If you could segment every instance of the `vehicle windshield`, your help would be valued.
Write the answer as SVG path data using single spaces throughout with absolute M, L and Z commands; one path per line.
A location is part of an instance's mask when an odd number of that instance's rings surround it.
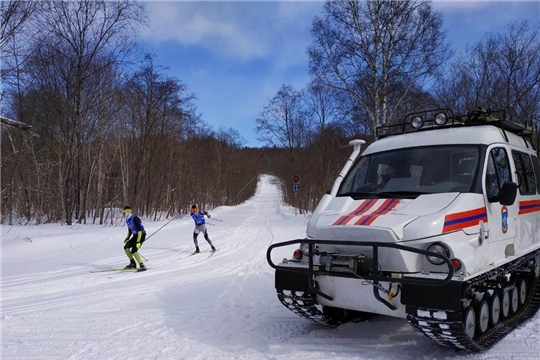
M 472 145 L 452 145 L 450 146 L 435 146 L 399 149 L 372 154 L 360 157 L 349 171 L 338 191 L 338 196 L 350 196 L 354 198 L 385 197 L 416 197 L 422 194 L 457 192 L 471 192 L 472 186 L 479 160 L 479 147 Z

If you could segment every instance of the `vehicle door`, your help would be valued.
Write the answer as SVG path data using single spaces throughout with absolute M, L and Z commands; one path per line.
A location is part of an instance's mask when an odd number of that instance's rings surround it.
M 537 193 L 537 185 L 539 180 L 535 176 L 535 169 L 538 173 L 538 159 L 530 154 L 517 150 L 512 150 L 512 156 L 515 167 L 519 187 L 517 201 L 519 204 L 519 214 L 518 218 L 519 226 L 519 231 L 518 236 L 515 241 L 516 253 L 522 253 L 539 241 L 540 201 L 540 197 Z
M 488 218 L 488 222 L 487 227 L 489 230 L 487 242 L 494 245 L 493 250 L 498 254 L 508 252 L 508 255 L 513 255 L 513 249 L 507 246 L 512 244 L 517 234 L 518 229 L 517 222 L 519 207 L 519 202 L 516 200 L 513 205 L 509 206 L 500 205 L 500 194 L 502 186 L 505 182 L 513 182 L 512 169 L 509 156 L 509 150 L 503 146 L 499 145 L 495 145 L 487 148 L 484 175 L 484 184 L 483 189 L 486 202 L 486 207 Z

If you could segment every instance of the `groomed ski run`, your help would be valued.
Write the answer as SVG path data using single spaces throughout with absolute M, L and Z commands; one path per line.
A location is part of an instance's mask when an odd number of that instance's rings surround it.
M 17 360 L 53 359 L 64 360 L 106 359 L 110 360 L 247 359 L 251 360 L 276 359 L 432 360 L 439 359 L 478 360 L 539 360 L 540 318 L 539 314 L 485 352 L 477 354 L 461 354 L 450 349 L 439 348 L 409 325 L 406 320 L 380 316 L 363 323 L 350 323 L 331 328 L 311 322 L 286 309 L 277 298 L 274 286 L 274 273 L 265 260 L 266 250 L 271 243 L 305 236 L 307 217 L 295 214 L 294 209 L 281 205 L 281 195 L 266 175 L 259 182 L 256 196 L 240 206 L 215 208 L 211 214 L 224 221 L 209 229 L 219 252 L 213 256 L 195 256 L 178 259 L 193 251 L 191 217 L 173 221 L 147 242 L 143 248 L 149 270 L 135 276 L 89 274 L 90 270 L 114 268 L 127 263 L 122 247 L 124 227 L 75 226 L 74 227 L 2 227 L 2 359 Z M 275 253 L 275 263 L 291 255 L 294 248 Z M 165 223 L 145 223 L 150 233 Z M 32 242 L 19 241 L 26 237 L 32 238 Z

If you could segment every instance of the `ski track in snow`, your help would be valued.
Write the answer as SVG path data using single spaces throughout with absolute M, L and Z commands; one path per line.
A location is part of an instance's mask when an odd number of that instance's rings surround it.
M 108 229 L 107 236 L 119 233 L 106 241 L 97 235 L 91 244 L 70 245 L 74 254 L 68 259 L 49 258 L 59 263 L 50 270 L 2 276 L 2 359 L 119 359 L 283 359 L 298 358 L 323 359 L 515 359 L 525 360 L 540 359 L 540 314 L 509 335 L 488 352 L 469 355 L 437 347 L 410 327 L 405 320 L 381 316 L 364 323 L 347 324 L 335 329 L 326 328 L 298 317 L 280 304 L 275 293 L 273 271 L 266 262 L 266 250 L 271 243 L 303 237 L 307 218 L 292 215 L 292 209 L 281 205 L 280 195 L 268 175 L 260 179 L 255 197 L 236 207 L 224 207 L 210 213 L 224 222 L 209 221 L 209 234 L 219 251 L 210 256 L 208 243 L 199 235 L 200 254 L 187 257 L 193 251 L 191 219 L 176 220 L 143 245 L 141 252 L 149 260 L 146 264 L 149 270 L 143 273 L 123 272 L 90 273 L 88 271 L 119 267 L 127 263 L 121 247 L 124 229 Z M 99 255 L 96 260 L 86 263 L 80 259 L 86 257 L 93 246 Z M 17 265 L 24 269 L 25 262 L 42 261 L 31 256 L 21 258 Z M 288 251 L 277 254 L 282 257 L 289 255 Z

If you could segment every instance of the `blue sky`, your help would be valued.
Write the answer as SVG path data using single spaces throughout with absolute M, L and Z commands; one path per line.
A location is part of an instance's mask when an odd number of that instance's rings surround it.
M 149 27 L 141 30 L 143 48 L 158 55 L 156 63 L 169 68 L 168 75 L 180 78 L 197 97 L 196 105 L 204 120 L 216 129 L 233 127 L 242 135 L 247 146 L 261 146 L 254 131 L 256 117 L 283 84 L 289 84 L 301 90 L 308 81 L 308 59 L 305 48 L 311 43 L 310 28 L 313 16 L 321 14 L 323 1 L 168 1 L 151 1 L 146 4 L 149 17 Z M 463 51 L 466 45 L 480 40 L 486 32 L 501 31 L 511 20 L 526 19 L 534 25 L 540 25 L 540 1 L 435 1 L 433 3 L 435 10 L 443 12 L 444 26 L 448 33 L 448 39 L 456 50 Z

